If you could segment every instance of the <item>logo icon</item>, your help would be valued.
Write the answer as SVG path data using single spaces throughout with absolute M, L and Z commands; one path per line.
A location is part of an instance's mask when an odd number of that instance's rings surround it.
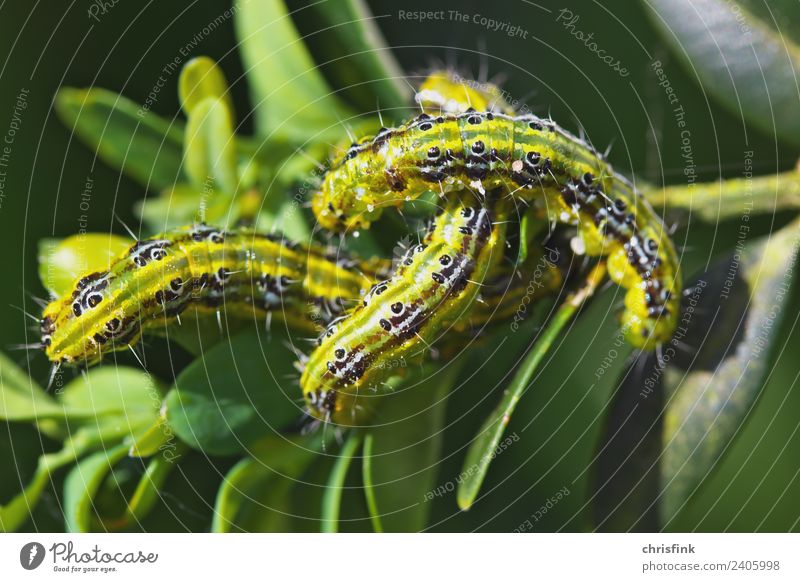
M 37 542 L 30 542 L 23 546 L 20 552 L 20 562 L 23 568 L 27 570 L 33 570 L 40 566 L 45 557 L 45 549 L 43 545 Z

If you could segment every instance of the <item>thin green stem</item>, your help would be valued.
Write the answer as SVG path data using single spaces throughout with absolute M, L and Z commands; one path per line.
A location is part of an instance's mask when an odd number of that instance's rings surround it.
M 606 275 L 606 263 L 600 263 L 592 269 L 581 288 L 566 299 L 549 322 L 521 365 L 497 408 L 489 415 L 473 441 L 467 453 L 462 473 L 465 477 L 459 484 L 457 495 L 458 506 L 463 510 L 468 510 L 476 498 L 506 427 L 517 404 L 529 385 L 531 378 L 556 339 L 579 309 L 593 294 Z
M 338 531 L 338 525 L 341 503 L 341 497 L 345 479 L 352 460 L 361 443 L 363 435 L 361 431 L 353 430 L 343 446 L 330 474 L 322 501 L 321 528 L 322 533 L 334 533 Z
M 362 467 L 363 475 L 363 482 L 366 502 L 374 532 L 381 533 L 384 531 L 382 525 L 377 505 L 372 476 L 372 465 L 373 435 L 369 432 L 364 438 Z
M 656 209 L 676 210 L 689 213 L 703 221 L 715 222 L 721 220 L 739 217 L 745 214 L 771 213 L 789 209 L 800 209 L 800 172 L 793 170 L 786 172 L 750 178 L 739 178 L 712 182 L 676 185 L 659 188 L 651 186 L 643 188 L 644 198 Z

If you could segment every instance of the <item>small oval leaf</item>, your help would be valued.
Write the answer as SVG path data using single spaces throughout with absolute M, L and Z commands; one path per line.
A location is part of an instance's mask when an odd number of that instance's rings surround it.
M 179 96 L 183 110 L 187 116 L 191 115 L 198 105 L 206 98 L 220 99 L 224 100 L 231 115 L 231 124 L 235 121 L 235 112 L 231 98 L 227 81 L 224 74 L 214 60 L 204 55 L 190 60 L 181 71 L 179 81 Z
M 178 447 L 175 453 L 170 455 L 159 455 L 150 460 L 145 471 L 141 476 L 132 495 L 125 502 L 125 510 L 120 517 L 111 518 L 100 515 L 101 521 L 105 529 L 110 531 L 121 530 L 137 524 L 147 516 L 161 498 L 161 491 L 169 475 L 176 466 L 184 447 Z
M 255 456 L 241 460 L 227 473 L 218 491 L 211 531 L 215 533 L 233 531 L 288 531 L 286 523 L 290 517 L 292 494 L 297 479 L 318 456 L 322 441 L 321 432 L 316 434 L 297 437 L 270 436 L 253 445 L 251 453 Z
M 279 336 L 268 339 L 254 332 L 243 332 L 205 352 L 179 375 L 173 388 L 166 398 L 168 420 L 178 437 L 192 447 L 210 454 L 226 455 L 240 453 L 260 437 L 282 428 L 302 415 L 302 409 L 296 402 L 299 392 L 293 364 L 296 357 Z
M 236 192 L 238 185 L 238 167 L 236 153 L 236 142 L 231 110 L 224 99 L 210 97 L 204 99 L 195 105 L 189 116 L 184 139 L 184 163 L 186 172 L 197 189 L 198 194 L 197 199 L 198 207 L 202 209 L 203 201 L 216 191 L 231 195 Z
M 63 414 L 63 409 L 37 384 L 20 368 L 4 354 L 0 351 L 0 419 L 14 421 L 30 421 L 50 417 L 57 417 Z
M 112 261 L 130 248 L 133 242 L 130 238 L 100 233 L 88 233 L 80 235 L 75 235 L 62 239 L 41 239 L 38 249 L 39 276 L 44 287 L 54 296 L 59 297 L 73 290 L 76 281 L 88 273 L 108 270 Z

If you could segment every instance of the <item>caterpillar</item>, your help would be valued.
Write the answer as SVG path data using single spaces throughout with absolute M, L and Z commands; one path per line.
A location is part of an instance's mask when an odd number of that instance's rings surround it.
M 71 293 L 50 303 L 44 310 L 41 322 L 41 344 L 48 358 L 56 364 L 90 365 L 99 361 L 108 352 L 124 349 L 136 343 L 146 328 L 159 326 L 178 317 L 190 305 L 202 311 L 218 311 L 223 305 L 227 313 L 247 317 L 270 312 L 283 317 L 294 325 L 315 329 L 309 318 L 328 322 L 358 300 L 377 281 L 387 277 L 390 264 L 382 260 L 358 261 L 316 245 L 307 246 L 289 241 L 278 235 L 265 235 L 249 230 L 225 231 L 201 225 L 179 229 L 153 238 L 136 242 L 105 271 L 88 274 L 76 282 Z
M 359 424 L 372 413 L 373 406 L 367 402 L 369 389 L 378 391 L 394 366 L 384 364 L 425 353 L 436 341 L 438 334 L 459 319 L 469 317 L 482 282 L 490 271 L 502 261 L 506 230 L 502 209 L 493 211 L 470 196 L 450 199 L 421 244 L 411 248 L 390 279 L 373 286 L 360 304 L 345 318 L 332 324 L 320 338 L 318 347 L 311 353 L 301 375 L 301 388 L 310 414 L 320 420 L 344 425 Z
M 501 113 L 470 111 L 433 117 L 425 113 L 399 128 L 385 130 L 354 145 L 325 174 L 321 187 L 312 197 L 311 206 L 321 227 L 340 232 L 368 227 L 388 207 L 398 207 L 430 190 L 439 190 L 442 196 L 468 188 L 483 192 L 498 189 L 517 200 L 533 204 L 549 221 L 578 227 L 572 250 L 592 256 L 607 256 L 610 278 L 626 289 L 622 325 L 627 340 L 636 347 L 649 350 L 668 340 L 676 327 L 681 287 L 680 273 L 676 253 L 664 227 L 649 205 L 635 193 L 633 186 L 598 155 L 592 147 L 550 121 L 531 115 L 514 116 Z

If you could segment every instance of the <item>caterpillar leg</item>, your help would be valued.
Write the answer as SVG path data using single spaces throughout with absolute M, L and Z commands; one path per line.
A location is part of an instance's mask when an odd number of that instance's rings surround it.
M 320 340 L 319 345 L 311 354 L 302 374 L 301 387 L 310 413 L 318 419 L 342 425 L 361 424 L 369 417 L 388 377 L 394 372 L 393 361 L 420 357 L 435 343 L 439 334 L 460 319 L 469 317 L 486 274 L 503 259 L 506 221 L 494 219 L 499 213 L 484 206 L 470 194 L 449 199 L 422 244 L 412 247 L 390 279 L 374 286 L 361 304 L 349 315 L 331 326 Z

